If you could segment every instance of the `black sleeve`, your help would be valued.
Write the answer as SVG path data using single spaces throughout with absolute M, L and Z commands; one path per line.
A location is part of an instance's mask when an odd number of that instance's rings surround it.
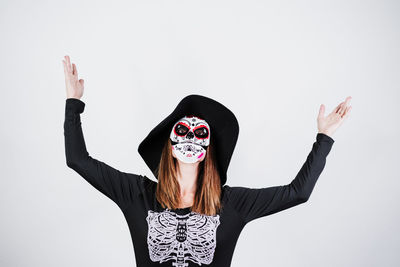
M 318 178 L 323 170 L 326 162 L 326 158 L 330 151 L 334 141 L 331 137 L 322 133 L 317 133 L 316 140 L 313 144 L 312 149 L 297 175 L 290 184 L 263 188 L 229 187 L 229 202 L 236 210 L 242 218 L 245 224 L 252 220 L 278 212 L 305 202 L 308 200 L 316 183 Z
M 143 181 L 144 177 L 140 175 L 122 172 L 90 156 L 87 151 L 82 130 L 80 114 L 84 111 L 85 103 L 79 99 L 73 98 L 66 98 L 64 130 L 66 160 L 67 166 L 74 170 L 94 187 L 116 203 L 121 209 L 125 209 L 141 191 L 140 187 Z

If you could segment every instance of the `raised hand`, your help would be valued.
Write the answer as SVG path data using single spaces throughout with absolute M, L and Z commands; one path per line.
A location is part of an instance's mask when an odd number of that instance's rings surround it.
M 323 133 L 329 136 L 333 136 L 332 135 L 341 124 L 346 120 L 350 113 L 352 107 L 348 105 L 351 99 L 351 96 L 348 96 L 345 100 L 345 101 L 340 103 L 329 115 L 325 116 L 324 117 L 325 108 L 324 103 L 320 105 L 319 113 L 317 119 L 318 127 L 318 131 L 319 133 Z
M 72 66 L 68 55 L 66 55 L 63 60 L 65 78 L 66 90 L 67 98 L 75 98 L 79 99 L 82 97 L 84 89 L 84 81 L 85 80 L 81 79 L 78 80 L 78 74 L 76 66 L 73 62 Z

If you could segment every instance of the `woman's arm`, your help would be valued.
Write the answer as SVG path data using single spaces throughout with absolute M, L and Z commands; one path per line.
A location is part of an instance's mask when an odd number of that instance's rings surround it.
M 64 127 L 65 147 L 66 162 L 68 166 L 74 170 L 93 186 L 116 203 L 123 211 L 133 200 L 137 196 L 143 191 L 145 181 L 149 182 L 150 180 L 143 176 L 119 171 L 112 167 L 90 156 L 87 151 L 81 126 L 81 121 L 80 114 L 84 112 L 85 103 L 79 99 L 83 96 L 84 88 L 84 80 L 78 78 L 78 73 L 76 65 L 70 61 L 70 56 L 65 56 L 63 61 L 67 99 L 66 99 Z
M 68 166 L 74 170 L 84 178 L 88 182 L 97 189 L 116 203 L 122 209 L 126 208 L 140 192 L 143 187 L 144 176 L 122 172 L 90 156 L 87 151 L 82 130 L 80 114 L 84 111 L 85 103 L 79 99 L 75 98 L 66 98 L 64 129 L 66 162 Z
M 316 140 L 313 144 L 311 152 L 308 155 L 307 159 L 294 179 L 290 183 L 286 185 L 263 188 L 229 187 L 229 202 L 234 208 L 245 223 L 255 219 L 275 213 L 289 208 L 305 202 L 309 199 L 317 180 L 324 168 L 326 162 L 326 158 L 330 151 L 334 141 L 330 136 L 319 132 L 316 137 Z

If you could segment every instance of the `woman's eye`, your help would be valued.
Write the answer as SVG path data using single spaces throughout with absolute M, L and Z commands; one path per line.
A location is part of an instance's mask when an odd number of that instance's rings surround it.
M 188 128 L 185 126 L 181 124 L 178 124 L 175 129 L 175 132 L 179 135 L 184 135 L 188 132 Z
M 204 127 L 202 127 L 197 129 L 196 128 L 195 133 L 198 137 L 205 138 L 208 136 L 208 130 Z

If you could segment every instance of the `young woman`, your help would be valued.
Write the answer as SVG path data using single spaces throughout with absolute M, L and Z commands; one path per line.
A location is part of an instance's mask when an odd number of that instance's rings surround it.
M 234 114 L 222 104 L 210 98 L 199 95 L 189 95 L 183 98 L 172 112 L 154 128 L 140 144 L 138 148 L 139 153 L 158 181 L 156 182 L 144 175 L 122 172 L 90 156 L 87 151 L 81 126 L 80 114 L 84 111 L 85 104 L 81 99 L 84 88 L 84 79 L 78 79 L 76 64 L 71 64 L 69 56 L 65 56 L 63 61 L 67 94 L 64 128 L 66 163 L 89 183 L 117 204 L 127 220 L 133 244 L 137 266 L 198 266 L 202 265 L 223 267 L 230 266 L 236 242 L 243 227 L 252 220 L 266 216 L 300 204 L 307 201 L 325 165 L 326 159 L 334 142 L 331 136 L 349 115 L 351 109 L 349 105 L 350 97 L 336 107 L 328 116 L 324 116 L 325 106 L 321 105 L 317 119 L 318 133 L 306 160 L 297 175 L 289 184 L 262 188 L 233 187 L 225 185 L 227 169 L 238 137 L 239 126 Z

